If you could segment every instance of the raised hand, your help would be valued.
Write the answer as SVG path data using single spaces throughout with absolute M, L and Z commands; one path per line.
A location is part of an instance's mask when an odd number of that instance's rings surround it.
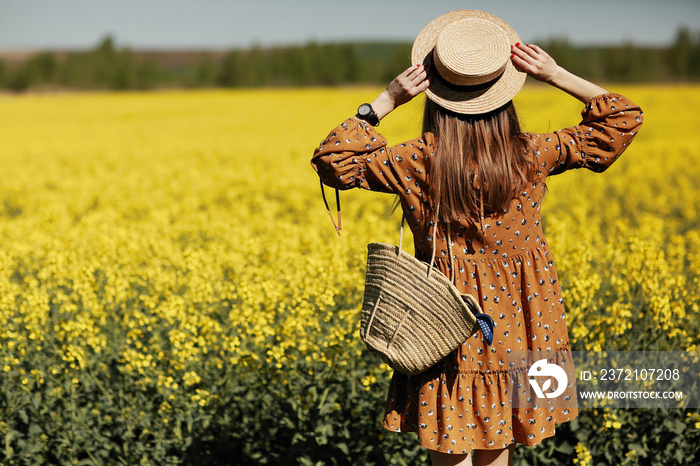
M 512 47 L 512 61 L 516 68 L 527 73 L 535 79 L 545 82 L 552 82 L 555 78 L 560 69 L 555 60 L 537 45 L 518 43 Z
M 586 103 L 595 96 L 607 93 L 605 89 L 569 72 L 557 64 L 553 58 L 537 45 L 519 43 L 512 46 L 512 52 L 511 59 L 515 67 L 536 79 L 545 82 L 566 92 L 583 102 Z
M 424 65 L 412 65 L 394 79 L 372 104 L 373 109 L 380 119 L 385 116 L 399 106 L 408 102 L 416 96 L 423 92 L 429 87 L 430 83 L 428 76 L 429 72 Z
M 394 102 L 396 107 L 408 102 L 417 95 L 425 91 L 429 86 L 430 82 L 428 78 L 428 71 L 424 65 L 416 65 L 410 67 L 402 73 L 397 76 L 387 87 L 387 92 Z

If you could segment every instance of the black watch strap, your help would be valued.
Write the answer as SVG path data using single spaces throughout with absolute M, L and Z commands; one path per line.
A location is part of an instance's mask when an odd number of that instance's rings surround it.
M 356 115 L 357 118 L 364 120 L 371 124 L 373 126 L 378 126 L 380 121 L 376 113 L 372 107 L 370 103 L 363 103 L 358 107 L 358 111 Z

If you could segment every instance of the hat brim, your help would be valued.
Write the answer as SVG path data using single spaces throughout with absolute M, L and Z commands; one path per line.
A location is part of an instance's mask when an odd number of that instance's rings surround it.
M 512 100 L 522 88 L 527 75 L 515 68 L 512 62 L 509 58 L 504 71 L 500 77 L 496 80 L 489 87 L 471 92 L 459 90 L 450 87 L 440 79 L 435 78 L 430 80 L 430 85 L 426 92 L 427 97 L 441 106 L 453 112 L 464 114 L 483 114 L 499 108 Z M 491 14 L 476 10 L 456 10 L 437 17 L 423 28 L 414 41 L 411 57 L 414 64 L 432 64 L 432 52 L 436 44 L 441 31 L 449 24 L 455 21 L 472 18 L 485 19 L 491 21 L 505 32 L 511 45 L 521 42 L 519 36 L 505 21 Z

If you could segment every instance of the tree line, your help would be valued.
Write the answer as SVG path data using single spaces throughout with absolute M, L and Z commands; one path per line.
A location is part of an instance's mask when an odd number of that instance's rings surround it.
M 311 43 L 301 46 L 266 48 L 254 47 L 244 50 L 232 50 L 224 53 L 206 52 L 195 54 L 182 54 L 176 61 L 177 52 L 150 54 L 117 47 L 111 37 L 105 37 L 93 50 L 64 53 L 45 51 L 19 62 L 0 61 L 0 88 L 18 92 L 36 89 L 148 89 L 174 87 L 182 88 L 288 86 L 329 86 L 351 84 L 385 84 L 409 65 L 411 43 L 353 43 L 325 44 Z M 674 42 L 668 47 L 647 47 L 628 44 L 609 46 L 575 46 L 565 39 L 551 39 L 540 43 L 560 64 L 574 73 L 591 80 L 602 82 L 700 82 L 700 34 L 683 28 L 678 30 Z

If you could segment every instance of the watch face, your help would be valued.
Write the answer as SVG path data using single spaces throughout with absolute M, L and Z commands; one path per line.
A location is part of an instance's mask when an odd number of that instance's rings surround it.
M 362 104 L 358 109 L 358 113 L 363 116 L 365 116 L 370 115 L 371 111 L 372 110 L 370 105 L 368 104 Z

